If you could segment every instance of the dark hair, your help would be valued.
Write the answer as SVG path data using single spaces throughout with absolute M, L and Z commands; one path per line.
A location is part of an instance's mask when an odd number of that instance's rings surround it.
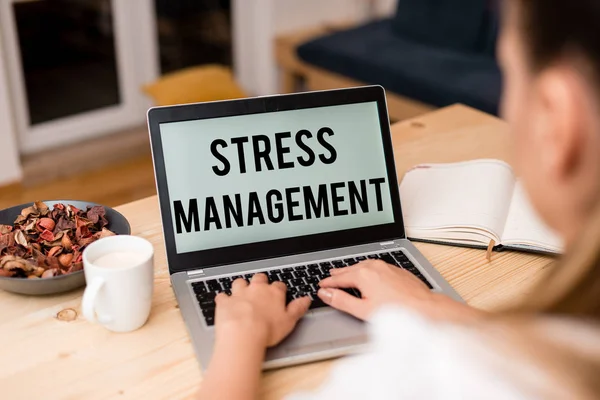
M 533 68 L 539 70 L 555 62 L 566 54 L 573 53 L 584 58 L 590 64 L 593 69 L 595 77 L 600 77 L 600 0 L 518 0 L 521 13 L 521 26 L 529 52 L 530 62 Z

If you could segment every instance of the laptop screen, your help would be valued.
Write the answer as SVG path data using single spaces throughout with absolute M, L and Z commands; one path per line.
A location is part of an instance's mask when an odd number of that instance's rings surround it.
M 160 123 L 160 133 L 176 249 L 178 254 L 393 223 L 394 219 L 377 102 L 368 102 L 174 122 Z

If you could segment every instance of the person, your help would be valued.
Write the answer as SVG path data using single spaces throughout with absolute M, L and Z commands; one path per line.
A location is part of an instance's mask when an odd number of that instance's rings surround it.
M 332 272 L 331 277 L 320 282 L 319 297 L 331 306 L 370 322 L 371 343 L 366 353 L 339 361 L 324 384 L 313 392 L 290 395 L 292 399 L 373 398 L 515 399 L 554 398 L 584 399 L 600 398 L 600 224 L 600 22 L 600 0 L 505 0 L 498 52 L 504 75 L 503 115 L 510 126 L 514 150 L 514 165 L 540 215 L 565 239 L 566 253 L 524 304 L 501 312 L 487 313 L 454 302 L 448 298 L 431 292 L 412 275 L 378 261 L 369 261 Z M 200 389 L 201 399 L 248 399 L 258 397 L 261 367 L 266 348 L 277 344 L 290 332 L 309 306 L 309 299 L 298 299 L 285 307 L 285 286 L 279 283 L 268 284 L 265 275 L 256 275 L 249 284 L 242 280 L 234 281 L 232 296 L 217 296 L 215 351 Z M 339 289 L 348 287 L 359 288 L 362 299 L 353 298 Z

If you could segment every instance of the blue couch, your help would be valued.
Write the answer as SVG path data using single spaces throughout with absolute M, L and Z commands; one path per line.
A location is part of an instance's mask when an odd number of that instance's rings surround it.
M 492 114 L 497 114 L 501 89 L 501 75 L 495 56 L 495 49 L 498 27 L 497 6 L 490 0 L 398 0 L 398 8 L 394 18 L 374 22 L 348 30 L 337 32 L 303 44 L 297 50 L 298 55 L 304 62 L 341 75 L 370 84 L 380 84 L 388 90 L 433 106 L 441 107 L 456 103 L 462 103 Z

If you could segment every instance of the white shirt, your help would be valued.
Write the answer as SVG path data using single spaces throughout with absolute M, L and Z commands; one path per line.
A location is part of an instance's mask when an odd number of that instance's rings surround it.
M 482 399 L 491 400 L 548 398 L 548 389 L 553 398 L 569 398 L 569 392 L 547 376 L 543 369 L 502 352 L 498 347 L 486 343 L 488 339 L 473 328 L 445 322 L 433 321 L 404 309 L 387 307 L 377 312 L 371 320 L 370 329 L 371 345 L 366 353 L 341 360 L 333 368 L 328 380 L 315 392 L 291 395 L 288 400 L 349 399 Z

